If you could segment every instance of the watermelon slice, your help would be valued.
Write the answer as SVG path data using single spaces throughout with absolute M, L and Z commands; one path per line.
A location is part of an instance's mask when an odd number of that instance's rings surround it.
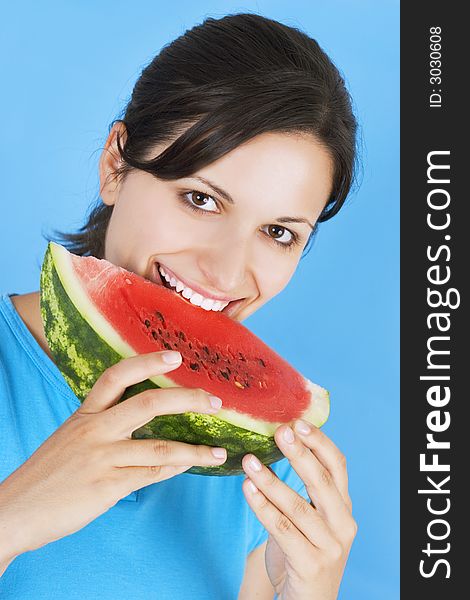
M 197 413 L 158 416 L 132 434 L 134 438 L 159 438 L 227 448 L 227 460 L 222 466 L 190 468 L 189 473 L 224 475 L 244 473 L 240 461 L 246 453 L 254 453 L 266 466 L 284 457 L 272 438 L 278 426 L 300 417 L 320 427 L 329 415 L 329 396 L 326 390 L 305 378 L 243 325 L 221 312 L 207 311 L 190 303 L 174 291 L 115 265 L 103 259 L 76 256 L 58 244 L 50 242 L 45 254 L 40 278 L 41 312 L 46 338 L 55 362 L 78 399 L 83 402 L 100 375 L 109 367 L 123 358 L 164 349 L 177 349 L 184 358 L 180 367 L 168 374 L 154 377 L 126 389 L 121 401 L 147 389 L 179 386 L 203 389 L 223 399 L 223 407 L 216 416 Z

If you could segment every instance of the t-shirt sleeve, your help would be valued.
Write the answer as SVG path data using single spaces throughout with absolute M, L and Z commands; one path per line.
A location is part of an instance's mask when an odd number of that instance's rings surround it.
M 286 457 L 271 465 L 273 472 L 285 483 L 292 489 L 310 502 L 310 499 L 306 491 L 304 484 L 287 459 Z M 268 539 L 268 532 L 260 522 L 250 507 L 249 512 L 249 541 L 247 550 L 247 554 L 249 554 Z

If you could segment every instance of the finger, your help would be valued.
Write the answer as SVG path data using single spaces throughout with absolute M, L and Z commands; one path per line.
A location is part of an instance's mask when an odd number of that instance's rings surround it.
M 168 479 L 184 472 L 191 468 L 192 465 L 170 466 L 157 466 L 154 465 L 146 467 L 130 467 L 116 468 L 114 476 L 116 481 L 120 486 L 122 497 L 129 494 L 134 491 L 155 483 Z
M 114 467 L 145 466 L 159 465 L 164 466 L 180 466 L 184 465 L 201 466 L 218 466 L 224 463 L 227 458 L 226 450 L 222 448 L 213 448 L 203 445 L 199 445 L 161 439 L 147 439 L 143 440 L 120 440 L 109 445 L 110 459 Z
M 213 414 L 220 410 L 221 400 L 209 394 L 200 388 L 194 388 L 172 387 L 174 388 L 153 389 L 147 390 L 111 407 L 96 417 L 104 423 L 102 428 L 111 439 L 118 437 L 130 437 L 133 431 L 146 424 L 157 416 L 190 412 Z
M 295 422 L 294 428 L 299 437 L 306 446 L 310 448 L 321 463 L 327 468 L 333 479 L 338 490 L 342 496 L 347 505 L 351 502 L 348 490 L 348 477 L 346 459 L 344 455 L 326 434 L 319 429 L 302 420 Z
M 293 468 L 303 481 L 308 494 L 317 509 L 326 519 L 332 530 L 336 532 L 348 526 L 351 517 L 349 508 L 339 491 L 331 474 L 315 455 L 299 438 L 289 426 L 280 426 L 275 433 L 275 441 L 282 452 L 288 459 Z
M 328 526 L 323 518 L 316 509 L 311 506 L 308 502 L 282 481 L 269 469 L 253 456 L 249 454 L 244 456 L 242 460 L 242 466 L 252 482 L 275 507 L 301 532 L 310 543 L 319 548 L 326 548 L 330 546 L 332 541 L 332 534 Z
M 289 518 L 278 509 L 250 479 L 246 479 L 243 483 L 242 487 L 246 500 L 258 519 L 264 527 L 275 540 L 288 559 L 292 567 L 296 572 L 303 573 L 308 573 L 315 558 L 319 556 L 320 550 L 310 543 L 307 539 L 292 522 Z
M 127 387 L 146 380 L 150 377 L 163 374 L 173 370 L 180 366 L 182 359 L 181 354 L 176 351 L 156 352 L 133 356 L 122 360 L 105 370 L 97 380 L 77 412 L 89 414 L 100 412 L 117 403 Z M 166 362 L 168 360 L 174 362 Z

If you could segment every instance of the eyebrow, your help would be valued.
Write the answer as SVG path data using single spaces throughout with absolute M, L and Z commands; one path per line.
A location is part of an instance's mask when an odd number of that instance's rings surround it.
M 229 193 L 218 186 L 209 180 L 203 177 L 199 176 L 192 176 L 186 178 L 193 179 L 197 180 L 211 188 L 220 196 L 226 200 L 226 201 L 234 206 L 235 202 Z M 282 223 L 304 223 L 308 225 L 314 231 L 314 226 L 307 218 L 301 217 L 284 216 L 274 219 Z

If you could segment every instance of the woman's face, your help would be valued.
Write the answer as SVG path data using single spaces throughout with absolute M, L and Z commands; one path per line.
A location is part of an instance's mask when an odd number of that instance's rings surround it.
M 121 181 L 112 180 L 112 172 L 119 164 L 115 136 L 118 124 L 111 132 L 100 160 L 101 196 L 105 204 L 114 206 L 105 241 L 105 259 L 160 284 L 165 280 L 159 274 L 158 264 L 172 278 L 170 285 L 179 279 L 177 290 L 182 294 L 204 310 L 221 310 L 236 321 L 242 321 L 284 289 L 294 273 L 313 226 L 327 202 L 332 184 L 332 162 L 327 151 L 311 136 L 276 133 L 261 134 L 188 177 L 170 181 L 161 180 L 144 171 L 132 171 Z M 163 146 L 155 149 L 154 157 L 163 150 Z

